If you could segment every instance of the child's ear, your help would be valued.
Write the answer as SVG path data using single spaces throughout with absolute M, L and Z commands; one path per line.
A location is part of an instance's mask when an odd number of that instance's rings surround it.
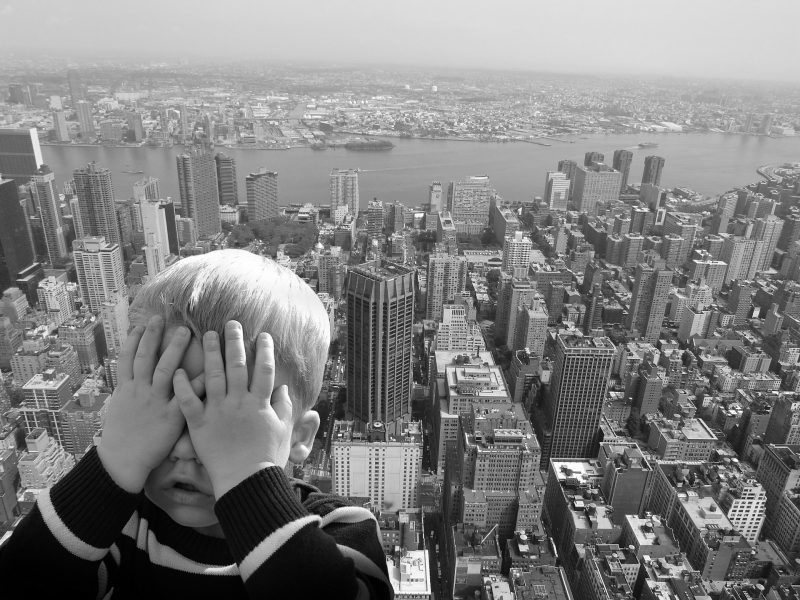
M 297 464 L 302 464 L 311 452 L 316 434 L 320 424 L 320 418 L 318 413 L 313 410 L 307 410 L 304 414 L 299 417 L 295 422 L 292 434 L 292 444 L 289 457 L 290 462 Z

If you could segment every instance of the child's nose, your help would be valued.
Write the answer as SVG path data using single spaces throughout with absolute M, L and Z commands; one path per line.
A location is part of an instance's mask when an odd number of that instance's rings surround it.
M 183 432 L 176 442 L 170 454 L 170 458 L 177 460 L 190 460 L 197 461 L 197 456 L 189 434 L 188 428 L 184 428 Z

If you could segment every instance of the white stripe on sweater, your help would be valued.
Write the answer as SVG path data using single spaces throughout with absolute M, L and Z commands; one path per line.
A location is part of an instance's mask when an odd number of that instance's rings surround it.
M 242 560 L 239 568 L 244 582 L 285 543 L 302 528 L 311 523 L 319 523 L 321 520 L 318 515 L 309 515 L 290 522 L 278 529 L 261 542 Z
M 96 547 L 85 542 L 75 535 L 59 517 L 52 503 L 49 488 L 39 493 L 37 500 L 38 507 L 44 521 L 51 533 L 62 546 L 68 551 L 79 558 L 90 561 L 100 561 L 106 554 L 109 549 Z
M 334 509 L 323 517 L 319 526 L 323 528 L 332 523 L 355 523 L 367 520 L 372 520 L 379 527 L 377 520 L 373 514 L 369 510 L 359 507 L 347 506 Z

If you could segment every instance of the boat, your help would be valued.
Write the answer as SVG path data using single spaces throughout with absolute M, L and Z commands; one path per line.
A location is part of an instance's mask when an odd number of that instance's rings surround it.
M 393 143 L 387 140 L 358 140 L 356 141 L 351 141 L 344 144 L 345 149 L 349 150 L 364 151 L 381 151 L 390 150 L 394 147 Z
M 658 143 L 650 142 L 642 142 L 637 145 L 641 148 L 651 148 L 658 147 Z
M 140 170 L 124 170 L 121 172 L 128 174 L 144 174 L 144 171 Z

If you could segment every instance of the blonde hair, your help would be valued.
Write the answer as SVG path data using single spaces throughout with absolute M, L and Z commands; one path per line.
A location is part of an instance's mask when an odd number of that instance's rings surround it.
M 294 273 L 271 260 L 243 250 L 225 249 L 182 259 L 147 282 L 136 296 L 130 310 L 131 325 L 144 324 L 150 316 L 161 315 L 167 324 L 176 323 L 186 324 L 199 339 L 207 331 L 217 331 L 222 343 L 225 323 L 231 319 L 241 322 L 248 358 L 253 355 L 256 337 L 262 332 L 270 333 L 274 341 L 276 367 L 288 374 L 290 394 L 295 405 L 304 411 L 313 408 L 320 390 L 330 341 L 330 327 L 328 315 L 314 291 Z

